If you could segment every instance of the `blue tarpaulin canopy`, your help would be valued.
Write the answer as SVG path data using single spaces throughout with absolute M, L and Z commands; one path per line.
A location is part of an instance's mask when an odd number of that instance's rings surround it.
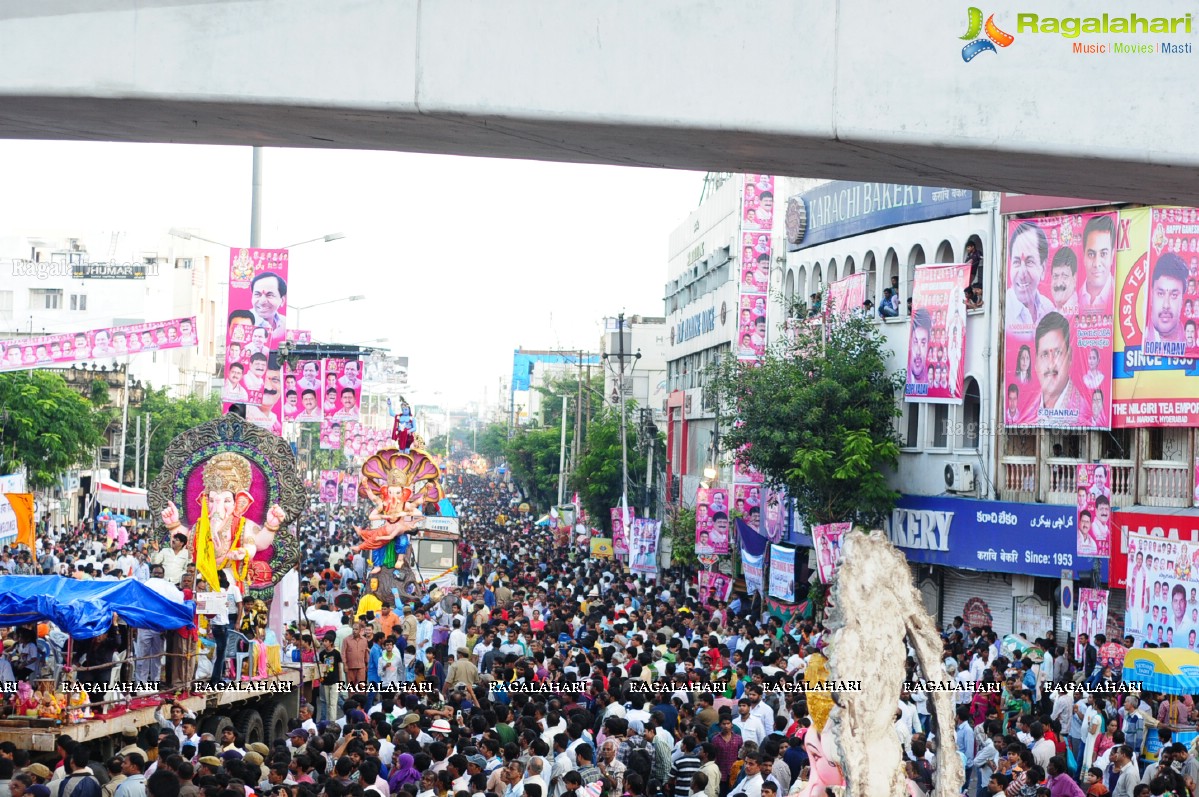
M 194 602 L 179 603 L 169 600 L 143 584 L 131 579 L 116 581 L 81 581 L 60 576 L 0 576 L 0 628 L 49 620 L 74 639 L 88 639 L 96 637 L 111 627 L 115 612 L 130 626 L 162 632 L 192 626 L 195 612 Z

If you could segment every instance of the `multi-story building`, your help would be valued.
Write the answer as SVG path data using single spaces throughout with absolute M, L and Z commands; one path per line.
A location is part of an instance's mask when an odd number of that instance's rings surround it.
M 634 315 L 624 318 L 625 338 L 623 392 L 624 401 L 634 400 L 638 408 L 653 410 L 655 422 L 665 421 L 667 353 L 669 332 L 665 318 Z M 605 360 L 604 398 L 609 405 L 616 406 L 622 394 L 617 387 L 620 380 L 620 363 L 619 318 L 611 317 L 603 319 L 605 332 L 601 340 L 601 355 Z
M 175 394 L 207 395 L 214 382 L 219 384 L 218 364 L 224 341 L 226 292 L 222 285 L 227 273 L 227 251 L 197 239 L 183 240 L 163 233 L 142 234 L 116 233 L 0 237 L 0 268 L 6 277 L 0 285 L 0 338 L 84 331 L 96 328 L 196 316 L 198 346 L 131 355 L 129 367 L 138 380 L 155 387 L 167 387 Z M 113 361 L 95 363 L 113 368 Z

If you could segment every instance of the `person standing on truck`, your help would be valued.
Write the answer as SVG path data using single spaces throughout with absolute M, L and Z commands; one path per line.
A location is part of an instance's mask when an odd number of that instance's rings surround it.
M 215 685 L 224 681 L 230 625 L 234 628 L 240 627 L 242 616 L 242 607 L 240 593 L 235 586 L 231 586 L 225 571 L 218 571 L 219 590 L 225 603 L 223 612 L 219 606 L 217 612 L 210 619 L 210 633 L 216 646 L 210 685 Z

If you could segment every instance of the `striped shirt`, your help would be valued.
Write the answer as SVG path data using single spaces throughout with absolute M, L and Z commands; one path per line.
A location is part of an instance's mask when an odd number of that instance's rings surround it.
M 675 781 L 674 791 L 675 797 L 689 797 L 691 792 L 690 785 L 692 776 L 701 769 L 701 764 L 698 758 L 691 754 L 685 754 L 675 762 L 671 769 L 670 778 Z

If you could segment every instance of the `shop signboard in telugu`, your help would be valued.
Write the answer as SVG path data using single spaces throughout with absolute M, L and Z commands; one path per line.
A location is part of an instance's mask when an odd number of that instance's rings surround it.
M 903 495 L 884 526 L 889 539 L 904 552 L 909 561 L 987 572 L 1012 573 L 1059 579 L 1063 571 L 1090 572 L 1094 559 L 1076 555 L 1075 507 L 928 496 Z M 1106 573 L 1106 562 L 1101 560 L 1101 573 Z
M 788 204 L 802 202 L 805 212 L 787 216 L 807 216 L 800 229 L 787 228 L 789 252 L 879 229 L 967 214 L 980 205 L 978 192 L 969 190 L 854 181 L 830 181 L 791 199 Z

